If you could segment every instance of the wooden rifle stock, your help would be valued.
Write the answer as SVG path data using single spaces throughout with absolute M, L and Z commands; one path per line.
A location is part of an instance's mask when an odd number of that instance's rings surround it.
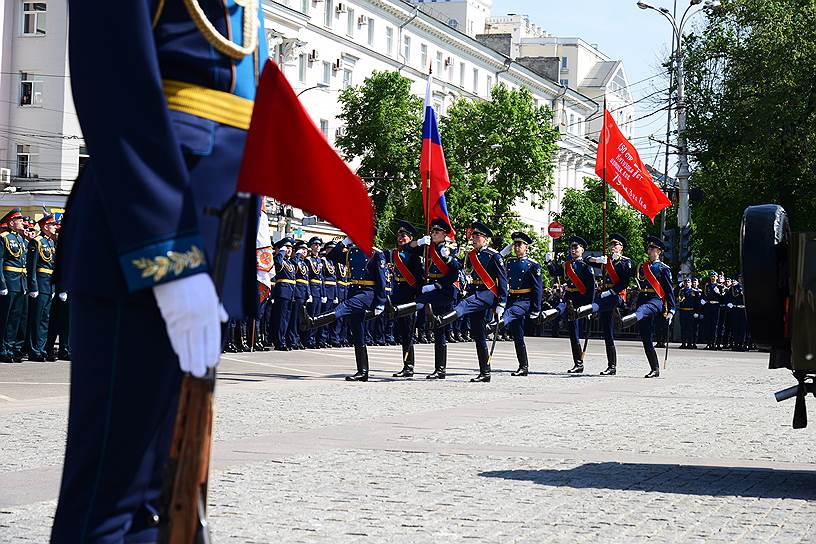
M 172 439 L 163 484 L 163 509 L 159 534 L 159 544 L 207 544 L 211 542 L 206 515 L 207 494 L 212 440 L 213 410 L 213 398 L 216 375 L 215 368 L 211 368 L 202 379 L 186 373 L 182 381 Z M 250 194 L 238 193 L 220 210 L 207 210 L 207 214 L 219 216 L 220 220 L 216 253 L 213 265 L 213 279 L 220 297 L 223 286 L 229 253 L 239 250 L 244 240 L 250 206 L 253 201 Z

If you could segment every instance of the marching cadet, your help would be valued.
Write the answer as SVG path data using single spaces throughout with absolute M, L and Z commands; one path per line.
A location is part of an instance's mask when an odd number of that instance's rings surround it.
M 622 329 L 638 323 L 641 340 L 650 366 L 650 371 L 644 378 L 653 378 L 659 376 L 659 362 L 652 338 L 656 318 L 664 318 L 670 325 L 675 312 L 675 302 L 671 270 L 667 265 L 660 261 L 660 257 L 665 247 L 662 241 L 654 236 L 649 236 L 646 241 L 649 260 L 638 267 L 636 279 L 640 288 L 635 312 L 627 315 L 621 319 Z
M 0 362 L 10 363 L 22 361 L 22 356 L 17 346 L 20 321 L 23 317 L 25 298 L 27 290 L 26 281 L 26 255 L 25 250 L 26 244 L 24 235 L 25 223 L 20 208 L 14 208 L 6 214 L 1 221 L 7 225 L 8 231 L 1 234 L 2 242 L 0 246 L 0 267 L 3 271 L 0 275 L 0 324 L 2 328 L 0 340 Z
M 301 330 L 300 325 L 301 318 L 303 314 L 302 309 L 305 309 L 307 302 L 310 298 L 309 279 L 309 273 L 308 266 L 306 262 L 307 247 L 304 241 L 300 240 L 296 240 L 293 249 L 293 255 L 291 261 L 295 265 L 296 279 L 295 288 L 293 298 L 294 307 L 290 319 L 287 335 L 287 346 L 294 350 L 300 350 L 305 349 L 300 334 Z
M 48 331 L 48 326 L 53 293 L 52 277 L 54 268 L 55 244 L 57 225 L 53 214 L 48 214 L 38 222 L 42 235 L 36 238 L 30 243 L 27 256 L 27 273 L 29 296 L 31 300 L 29 309 L 28 338 L 27 349 L 30 361 L 44 362 L 46 358 L 45 350 Z
M 740 274 L 731 287 L 731 301 L 732 323 L 733 349 L 736 351 L 747 351 L 746 338 L 746 327 L 747 319 L 745 309 L 745 305 L 744 292 L 742 284 L 742 275 Z
M 323 284 L 323 259 L 320 255 L 320 249 L 323 243 L 321 237 L 315 236 L 310 239 L 308 243 L 309 254 L 305 259 L 308 271 L 309 290 L 308 301 L 306 306 L 308 314 L 313 318 L 323 312 L 323 305 L 327 303 L 327 298 L 324 293 Z M 312 349 L 320 347 L 318 338 L 319 334 L 319 330 L 308 330 L 305 335 L 304 343 L 307 348 Z
M 630 258 L 623 256 L 623 252 L 628 242 L 624 236 L 618 233 L 611 233 L 608 239 L 610 256 L 589 257 L 587 261 L 601 266 L 603 282 L 600 297 L 591 304 L 579 307 L 573 317 L 575 321 L 593 313 L 598 313 L 604 337 L 608 366 L 606 370 L 602 371 L 600 375 L 615 375 L 617 359 L 614 337 L 613 314 L 626 302 L 626 292 L 633 274 L 633 266 Z
M 402 347 L 403 369 L 392 376 L 409 378 L 413 376 L 415 363 L 414 348 L 414 335 L 417 307 L 415 303 L 423 274 L 421 258 L 411 245 L 417 233 L 416 228 L 406 221 L 398 220 L 398 226 L 396 234 L 397 244 L 391 252 L 391 261 L 393 265 L 394 288 L 391 299 L 387 301 L 385 314 L 388 320 L 395 320 L 395 325 L 397 329 Z
M 347 236 L 341 243 L 336 245 L 326 257 L 336 263 L 344 263 L 351 274 L 348 298 L 332 312 L 324 313 L 313 318 L 307 315 L 304 307 L 301 311 L 302 317 L 301 329 L 307 330 L 330 324 L 342 317 L 349 317 L 349 327 L 354 345 L 357 371 L 354 375 L 346 376 L 346 381 L 368 382 L 369 366 L 365 335 L 364 320 L 368 317 L 375 317 L 383 312 L 385 305 L 385 259 L 382 250 L 373 247 L 371 258 L 367 255 Z
M 84 137 L 92 156 L 74 187 L 57 257 L 60 279 L 71 296 L 71 335 L 73 354 L 67 443 L 61 490 L 51 537 L 53 544 L 88 542 L 153 542 L 159 535 L 155 520 L 183 371 L 202 377 L 219 362 L 222 323 L 228 319 L 219 301 L 234 319 L 254 314 L 257 297 L 254 259 L 245 258 L 255 247 L 258 213 L 247 214 L 242 248 L 231 253 L 220 298 L 210 274 L 221 219 L 207 211 L 221 208 L 234 194 L 261 63 L 269 56 L 259 0 L 226 0 L 222 2 L 134 0 L 110 3 L 105 11 L 87 2 L 69 2 L 69 56 L 74 102 Z M 115 202 L 119 214 L 101 213 Z M 105 92 L 100 94 L 96 81 L 105 80 Z
M 552 253 L 546 253 L 546 259 L 550 275 L 554 277 L 565 277 L 565 290 L 564 301 L 555 308 L 542 312 L 542 321 L 546 323 L 564 315 L 568 316 L 578 308 L 594 303 L 595 286 L 593 272 L 590 264 L 582 257 L 587 246 L 586 240 L 579 236 L 573 236 L 569 239 L 570 247 L 570 255 L 563 265 L 558 265 L 552 261 Z M 574 365 L 567 373 L 582 373 L 584 369 L 583 364 L 583 352 L 580 342 L 582 330 L 581 321 L 569 319 L 567 323 Z
M 471 382 L 491 382 L 490 356 L 487 345 L 486 326 L 491 319 L 491 312 L 495 312 L 496 324 L 501 320 L 507 303 L 508 287 L 506 271 L 500 253 L 488 247 L 489 239 L 494 234 L 485 224 L 475 220 L 471 226 L 471 240 L 473 248 L 467 255 L 464 268 L 469 271 L 471 280 L 466 297 L 451 311 L 434 317 L 434 328 L 439 329 L 464 316 L 469 316 L 471 332 L 475 343 L 479 365 L 479 374 Z M 437 336 L 446 336 L 446 330 L 437 330 Z
M 692 287 L 692 278 L 686 277 L 678 294 L 678 307 L 680 320 L 681 334 L 681 344 L 678 349 L 691 349 L 695 342 L 694 331 L 696 324 L 695 316 L 697 311 L 695 304 L 696 302 L 695 291 Z
M 511 246 L 515 256 L 506 260 L 508 288 L 509 292 L 506 309 L 503 314 L 500 323 L 501 328 L 511 327 L 519 368 L 511 373 L 512 376 L 527 376 L 529 369 L 528 356 L 524 336 L 524 328 L 528 315 L 531 321 L 537 320 L 541 309 L 542 291 L 542 283 L 541 268 L 539 264 L 527 255 L 528 248 L 532 241 L 528 234 L 518 231 L 511 234 L 512 246 L 508 244 L 501 252 L 502 256 L 509 254 Z
M 328 252 L 335 247 L 336 242 L 328 241 L 323 247 L 321 254 L 321 258 L 323 266 L 323 295 L 326 302 L 321 306 L 324 313 L 332 312 L 338 304 L 337 291 L 338 272 L 336 263 L 328 260 L 326 256 Z M 325 326 L 318 329 L 316 340 L 319 347 L 328 347 L 336 343 L 336 339 L 333 334 L 334 327 Z
M 709 274 L 709 282 L 703 287 L 700 303 L 703 310 L 703 315 L 702 336 L 707 344 L 705 350 L 715 350 L 717 341 L 717 327 L 719 319 L 722 292 L 720 286 L 717 282 L 717 272 L 712 270 Z
M 287 343 L 287 335 L 291 318 L 294 311 L 294 300 L 296 285 L 296 267 L 291 261 L 294 241 L 289 237 L 284 237 L 275 244 L 276 253 L 274 259 L 275 269 L 274 300 L 272 318 L 273 343 L 276 351 L 287 351 L 292 349 Z

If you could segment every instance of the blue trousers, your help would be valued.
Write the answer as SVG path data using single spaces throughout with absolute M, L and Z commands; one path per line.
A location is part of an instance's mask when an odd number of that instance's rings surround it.
M 294 298 L 293 301 L 293 306 L 288 325 L 286 336 L 286 341 L 288 346 L 293 347 L 302 343 L 300 335 L 300 317 L 301 307 L 305 305 L 305 299 Z
M 338 305 L 334 312 L 337 319 L 347 318 L 348 323 L 353 345 L 357 347 L 365 346 L 365 325 L 364 320 L 366 310 L 370 309 L 374 299 L 374 293 L 372 289 L 350 291 L 349 296 L 346 300 Z
M 574 321 L 566 319 L 574 365 L 583 365 L 583 350 L 580 341 L 583 328 L 582 325 L 582 320 L 578 320 Z M 567 305 L 566 301 L 559 304 L 556 308 L 559 312 L 559 315 L 563 317 L 566 313 Z
M 663 301 L 659 298 L 653 298 L 642 303 L 639 302 L 635 312 L 637 319 L 638 327 L 641 339 L 647 358 L 657 360 L 657 355 L 654 347 L 653 338 L 656 319 L 663 319 Z
M 147 524 L 149 514 L 158 511 L 162 479 L 174 422 L 181 376 L 177 358 L 171 347 L 164 324 L 151 290 L 143 290 L 115 301 L 78 295 L 73 295 L 70 308 L 72 357 L 71 370 L 71 397 L 68 420 L 68 435 L 59 502 L 52 529 L 51 542 L 56 544 L 85 542 L 108 543 L 155 541 L 157 534 Z
M 318 289 L 313 289 L 310 293 L 313 301 L 306 303 L 307 312 L 309 316 L 314 317 L 328 311 L 323 308 L 321 297 L 321 291 Z M 304 332 L 304 344 L 311 347 L 315 345 L 318 340 L 319 334 L 319 329 L 312 329 Z
M 279 298 L 275 300 L 272 311 L 272 318 L 273 342 L 276 348 L 283 348 L 287 346 L 287 334 L 294 306 L 294 300 Z
M 477 347 L 481 347 L 487 349 L 486 331 L 485 326 L 490 320 L 490 313 L 496 302 L 496 297 L 490 290 L 481 290 L 470 294 L 455 307 L 455 311 L 459 317 L 469 316 L 471 334 Z
M 616 361 L 614 337 L 613 314 L 615 309 L 619 307 L 623 301 L 620 295 L 609 295 L 605 297 L 597 297 L 592 305 L 593 312 L 597 313 L 601 326 L 607 354 L 608 362 L 611 363 L 614 356 Z
M 524 328 L 526 319 L 530 312 L 530 300 L 517 299 L 509 302 L 502 316 L 503 327 L 510 329 L 513 337 L 515 348 L 525 347 Z
M 704 317 L 703 321 L 702 340 L 709 344 L 714 344 L 717 340 L 717 327 L 719 319 L 720 309 L 718 304 L 707 303 L 707 304 L 703 306 L 703 313 Z

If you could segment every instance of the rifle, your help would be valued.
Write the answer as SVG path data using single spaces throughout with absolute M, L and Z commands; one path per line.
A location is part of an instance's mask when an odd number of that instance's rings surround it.
M 159 544 L 207 544 L 211 542 L 206 515 L 206 509 L 213 420 L 213 396 L 216 378 L 215 368 L 211 368 L 205 376 L 200 379 L 188 373 L 183 377 L 169 455 L 165 468 L 162 497 L 163 505 L 159 535 Z M 213 265 L 213 278 L 219 297 L 222 292 L 229 253 L 241 249 L 252 199 L 249 193 L 237 193 L 220 209 L 207 209 L 204 213 L 219 217 L 220 221 L 215 258 Z

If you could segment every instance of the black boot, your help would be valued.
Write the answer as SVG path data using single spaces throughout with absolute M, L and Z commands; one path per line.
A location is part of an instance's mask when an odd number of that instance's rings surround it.
M 587 304 L 589 305 L 580 306 L 577 310 L 573 311 L 569 319 L 573 321 L 577 320 L 592 314 L 592 304 Z
M 368 355 L 366 346 L 355 346 L 355 353 L 357 372 L 351 376 L 346 376 L 345 381 L 357 381 L 366 382 L 368 379 Z
M 555 319 L 560 315 L 558 309 L 552 308 L 554 309 L 545 310 L 541 313 L 538 319 L 538 325 L 542 325 L 547 323 Z
M 633 326 L 637 321 L 637 317 L 635 313 L 632 313 L 624 316 L 620 319 L 620 325 L 622 329 L 624 329 Z
M 575 361 L 574 364 L 573 368 L 569 369 L 566 373 L 573 374 L 578 374 L 583 373 L 584 369 L 583 363 L 580 361 Z
M 334 312 L 327 313 L 312 317 L 308 315 L 305 306 L 302 306 L 300 310 L 301 313 L 299 326 L 301 331 L 305 331 L 309 330 L 333 323 L 337 320 Z
M 522 345 L 520 346 L 516 346 L 516 350 L 517 358 L 519 363 L 519 367 L 517 371 L 511 372 L 512 376 L 528 376 L 528 358 L 527 354 L 526 345 Z
M 651 369 L 649 373 L 644 378 L 654 378 L 659 376 L 659 364 L 657 352 L 653 350 L 651 350 L 646 353 L 649 364 Z
M 469 381 L 474 382 L 482 382 L 486 383 L 491 381 L 491 373 L 490 368 L 489 353 L 486 347 L 477 346 L 477 355 L 479 363 L 479 375 Z
M 458 317 L 456 311 L 451 311 L 441 316 L 434 316 L 433 321 L 433 328 L 440 328 L 446 325 L 455 321 Z
M 393 374 L 393 377 L 401 377 L 409 378 L 413 376 L 414 372 L 414 348 L 412 344 L 408 350 L 404 352 L 403 359 L 403 369 L 399 372 Z
M 609 376 L 616 375 L 616 349 L 614 345 L 609 345 L 611 346 L 606 346 L 606 350 L 608 362 L 608 366 L 607 369 L 601 372 L 600 375 L 605 376 Z
M 426 376 L 426 379 L 446 379 L 446 369 L 447 345 L 435 345 L 435 366 L 434 372 Z
M 384 312 L 386 319 L 391 320 L 403 317 L 411 314 L 416 313 L 417 304 L 414 302 L 395 306 L 391 305 L 389 300 Z

